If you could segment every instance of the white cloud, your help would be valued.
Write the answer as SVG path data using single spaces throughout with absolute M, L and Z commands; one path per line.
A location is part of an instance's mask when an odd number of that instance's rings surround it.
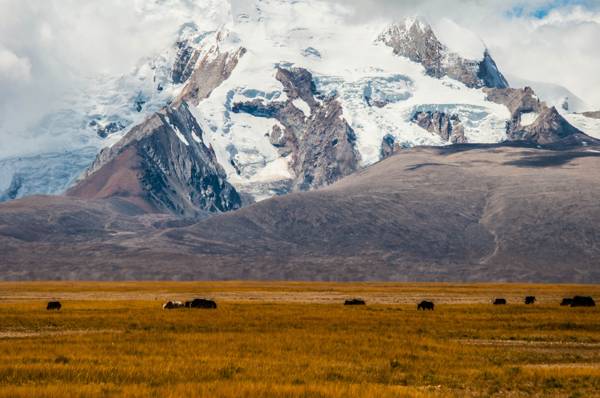
M 83 92 L 89 77 L 105 74 L 118 75 L 127 73 L 139 62 L 140 58 L 157 53 L 172 44 L 179 25 L 193 15 L 195 2 L 186 0 L 0 0 L 0 148 L 3 152 L 20 153 L 20 146 L 29 150 L 38 137 L 32 136 L 31 127 L 47 114 L 58 110 L 67 98 L 67 93 Z M 52 142 L 52 137 L 40 137 L 39 141 L 49 150 L 59 150 L 65 147 L 61 141 Z M 174 2 L 180 4 L 188 3 L 190 8 L 174 7 Z
M 543 19 L 521 18 L 513 20 L 498 18 L 489 23 L 483 22 L 473 27 L 484 39 L 492 51 L 500 66 L 506 73 L 530 80 L 560 84 L 566 87 L 582 98 L 594 108 L 600 109 L 600 93 L 597 89 L 600 85 L 600 40 L 600 14 L 576 7 L 553 11 Z
M 31 64 L 28 59 L 19 57 L 15 54 L 7 49 L 0 47 L 0 82 L 21 81 L 29 81 L 31 77 Z
M 434 29 L 442 42 L 453 51 L 468 59 L 478 59 L 482 58 L 485 49 L 485 45 L 482 39 L 472 31 L 461 26 L 452 20 L 446 17 L 442 18 L 434 24 Z
M 451 0 L 328 0 L 341 4 L 353 10 L 351 14 L 354 21 L 385 20 L 417 15 L 425 17 L 443 37 L 444 41 L 452 48 L 464 54 L 477 49 L 477 41 L 460 31 L 465 28 L 475 33 L 490 50 L 503 72 L 529 80 L 553 83 L 565 86 L 588 102 L 593 108 L 600 109 L 600 62 L 600 1 L 562 2 L 563 6 L 555 9 L 542 18 L 534 16 L 536 10 L 544 10 L 557 2 L 549 0 Z M 452 20 L 461 28 L 452 27 Z M 578 6 L 568 5 L 579 2 Z

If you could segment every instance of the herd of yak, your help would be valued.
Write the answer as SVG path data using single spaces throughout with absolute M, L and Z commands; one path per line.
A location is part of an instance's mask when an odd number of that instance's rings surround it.
M 162 309 L 167 310 L 182 308 L 216 309 L 217 305 L 215 301 L 207 299 L 195 299 L 191 301 L 168 301 L 163 304 Z M 561 306 L 580 307 L 595 307 L 595 302 L 591 296 L 576 296 L 572 298 L 564 298 L 560 304 Z M 429 301 L 422 301 L 417 306 L 417 310 L 434 310 L 434 303 Z M 344 302 L 344 305 L 352 306 L 361 305 L 366 305 L 366 302 L 362 299 L 355 298 Z M 59 301 L 50 301 L 47 305 L 47 310 L 59 310 L 63 307 Z M 507 305 L 507 300 L 503 298 L 495 298 L 492 303 L 495 305 Z M 536 303 L 536 296 L 526 296 L 524 302 L 528 305 Z
M 595 302 L 592 297 L 586 296 L 576 296 L 572 298 L 564 298 L 560 304 L 561 306 L 580 307 L 595 307 Z M 435 306 L 433 302 L 423 300 L 417 306 L 417 310 L 429 310 L 433 311 Z M 344 305 L 366 305 L 365 301 L 361 299 L 354 299 L 350 300 L 346 300 Z M 495 305 L 507 305 L 507 300 L 503 298 L 496 298 L 491 302 Z M 526 296 L 524 300 L 526 305 L 530 305 L 536 302 L 536 296 Z

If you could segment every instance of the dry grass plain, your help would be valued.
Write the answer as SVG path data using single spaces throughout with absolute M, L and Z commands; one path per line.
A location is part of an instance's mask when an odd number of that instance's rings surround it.
M 567 308 L 557 305 L 562 297 L 585 293 L 600 299 L 600 286 L 542 285 L 315 283 L 220 282 L 214 283 L 81 283 L 59 282 L 37 283 L 0 283 L 0 397 L 431 397 L 545 396 L 556 397 L 600 397 L 600 308 Z M 208 296 L 219 301 L 217 311 L 187 309 L 164 311 L 160 307 L 164 299 L 185 299 Z M 435 312 L 417 312 L 415 304 L 420 299 L 432 299 L 437 303 Z M 365 297 L 369 306 L 351 308 L 340 305 L 344 298 Z M 45 301 L 58 298 L 64 305 L 60 312 L 45 311 Z M 505 296 L 510 304 L 504 308 L 490 305 L 491 298 Z M 531 307 L 522 304 L 523 295 L 535 294 L 540 302 Z

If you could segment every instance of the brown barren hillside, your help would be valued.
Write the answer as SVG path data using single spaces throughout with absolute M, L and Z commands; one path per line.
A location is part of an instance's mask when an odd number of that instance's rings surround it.
M 161 215 L 137 215 L 126 208 L 105 204 L 90 217 L 84 201 L 60 198 L 32 198 L 0 206 L 0 277 L 8 279 L 250 279 L 347 280 L 421 280 L 444 281 L 471 280 L 495 281 L 600 282 L 600 203 L 600 152 L 592 147 L 557 151 L 518 146 L 483 146 L 465 145 L 442 148 L 420 148 L 404 151 L 321 190 L 278 197 L 232 212 L 197 221 Z M 83 208 L 70 211 L 70 201 Z M 60 217 L 56 216 L 56 206 L 62 208 Z M 73 233 L 72 224 L 78 225 L 78 233 Z

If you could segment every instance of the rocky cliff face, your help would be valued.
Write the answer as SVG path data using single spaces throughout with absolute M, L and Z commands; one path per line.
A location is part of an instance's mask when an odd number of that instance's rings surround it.
M 177 101 L 185 101 L 195 106 L 202 100 L 208 97 L 212 92 L 216 88 L 229 78 L 241 58 L 246 53 L 246 49 L 242 47 L 238 47 L 234 49 L 224 50 L 221 46 L 222 41 L 226 39 L 227 32 L 222 32 L 216 36 L 216 43 L 201 53 L 195 54 L 196 59 L 194 62 L 195 67 L 188 80 Z
M 412 119 L 415 123 L 426 130 L 439 135 L 444 140 L 452 144 L 463 143 L 467 142 L 464 132 L 464 128 L 458 115 L 449 115 L 443 112 L 433 111 L 421 112 L 422 111 L 415 113 Z
M 187 40 L 182 40 L 175 43 L 178 49 L 176 58 L 172 70 L 172 80 L 174 84 L 179 84 L 184 83 L 189 79 L 193 72 L 201 52 L 196 48 Z
M 562 143 L 570 145 L 597 142 L 594 138 L 588 136 L 573 126 L 559 113 L 555 107 L 549 107 L 536 96 L 534 91 L 529 86 L 522 89 L 486 89 L 487 100 L 505 105 L 511 113 L 511 120 L 507 122 L 507 140 L 512 141 L 527 141 L 541 145 L 558 144 Z
M 381 145 L 380 153 L 380 157 L 382 160 L 387 158 L 391 156 L 400 149 L 398 144 L 397 144 L 394 136 L 388 134 L 383 137 Z
M 535 94 L 532 88 L 526 87 L 522 89 L 506 88 L 508 89 L 489 89 L 485 90 L 488 100 L 494 102 L 506 105 L 513 117 L 528 113 L 539 113 L 542 109 L 544 105 Z
M 576 144 L 590 143 L 596 141 L 579 130 L 570 124 L 567 120 L 562 117 L 555 107 L 545 107 L 541 113 L 532 124 L 517 129 L 509 134 L 509 139 L 529 141 L 544 145 L 557 143 Z
M 396 55 L 407 57 L 412 61 L 422 64 L 427 74 L 436 78 L 447 76 L 459 81 L 472 88 L 490 87 L 499 88 L 508 88 L 509 84 L 500 72 L 488 51 L 486 50 L 482 60 L 471 60 L 463 58 L 459 55 L 450 51 L 444 44 L 439 41 L 430 25 L 418 20 L 407 20 L 402 24 L 393 24 L 379 36 L 378 41 L 392 48 Z
M 305 69 L 299 68 L 284 69 L 279 67 L 275 76 L 283 86 L 287 99 L 283 101 L 266 101 L 262 99 L 235 103 L 231 110 L 236 113 L 247 113 L 256 117 L 276 119 L 280 124 L 273 127 L 269 137 L 271 144 L 277 148 L 281 156 L 290 156 L 290 168 L 294 175 L 292 190 L 308 190 L 331 184 L 341 178 L 350 174 L 358 169 L 360 157 L 355 148 L 356 138 L 354 132 L 343 117 L 343 110 L 336 98 L 316 99 L 317 94 L 311 73 Z
M 124 198 L 147 211 L 162 211 L 188 216 L 196 215 L 199 211 L 221 212 L 241 208 L 241 200 L 237 192 L 226 180 L 225 173 L 216 160 L 214 152 L 203 141 L 203 132 L 190 112 L 186 103 L 182 102 L 177 108 L 168 107 L 150 117 L 147 121 L 131 130 L 119 143 L 102 151 L 80 182 L 67 192 L 71 196 L 96 199 L 116 197 Z
M 594 112 L 584 112 L 583 114 L 584 116 L 589 118 L 600 119 L 600 111 L 596 111 Z
M 484 87 L 495 88 L 508 88 L 509 86 L 508 82 L 499 70 L 498 66 L 491 56 L 487 48 L 484 53 L 484 59 L 478 64 L 477 75 Z

